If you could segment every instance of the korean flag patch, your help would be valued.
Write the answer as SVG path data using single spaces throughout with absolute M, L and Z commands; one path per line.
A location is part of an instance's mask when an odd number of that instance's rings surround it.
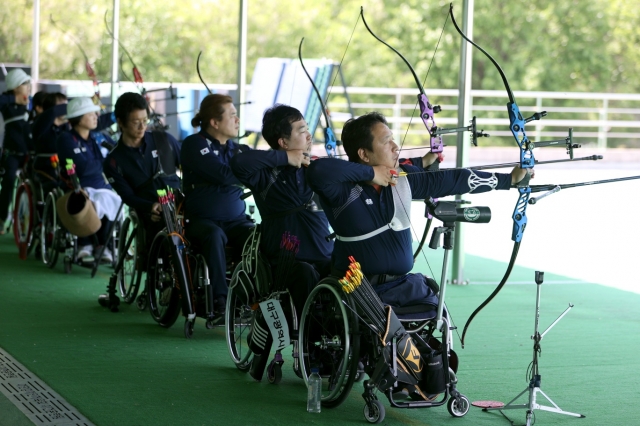
M 76 154 L 79 154 L 81 151 L 81 149 L 79 148 L 74 148 L 73 152 Z
M 157 158 L 158 156 L 157 150 L 152 150 L 152 156 L 153 158 Z
M 210 152 L 209 149 L 210 148 L 203 148 L 201 151 L 200 149 L 201 155 L 205 155 Z

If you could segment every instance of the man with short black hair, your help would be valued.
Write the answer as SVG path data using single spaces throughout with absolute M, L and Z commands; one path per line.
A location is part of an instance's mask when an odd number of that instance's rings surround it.
M 299 317 L 311 289 L 330 272 L 330 258 L 334 243 L 325 239 L 330 233 L 326 214 L 319 209 L 314 199 L 314 193 L 306 181 L 306 168 L 310 163 L 310 154 L 312 139 L 306 122 L 300 111 L 287 105 L 276 105 L 265 112 L 262 123 L 262 134 L 272 151 L 253 150 L 244 152 L 231 159 L 231 169 L 240 182 L 251 189 L 261 216 L 261 249 L 272 266 L 274 284 L 278 288 L 287 288 Z M 255 331 L 256 327 L 267 328 L 259 315 L 254 321 L 250 346 L 255 354 L 250 374 L 255 380 L 261 380 L 271 346 L 271 336 L 264 341 L 252 338 L 260 333 Z M 300 244 L 293 261 L 281 253 L 284 233 L 295 237 Z
M 231 158 L 231 167 L 234 174 L 244 185 L 251 189 L 262 220 L 262 249 L 274 269 L 274 275 L 284 277 L 286 282 L 276 284 L 289 288 L 298 313 L 300 313 L 310 291 L 321 278 L 329 274 L 329 262 L 334 243 L 325 239 L 330 233 L 326 216 L 314 200 L 314 193 L 306 181 L 306 168 L 310 163 L 310 153 L 312 141 L 307 124 L 299 110 L 286 105 L 276 105 L 266 111 L 263 118 L 262 134 L 272 150 L 268 151 L 256 150 L 248 151 Z M 285 273 L 278 273 L 278 260 L 282 238 L 285 231 L 299 238 L 300 245 L 295 264 Z
M 146 100 L 139 93 L 127 92 L 120 96 L 115 105 L 114 112 L 117 123 L 122 134 L 116 146 L 107 156 L 104 162 L 104 172 L 112 186 L 127 205 L 135 210 L 144 228 L 146 239 L 144 259 L 155 234 L 165 226 L 161 219 L 162 210 L 158 201 L 157 190 L 169 187 L 180 190 L 180 180 L 176 173 L 180 166 L 180 145 L 174 137 L 164 132 L 146 132 L 149 119 L 149 108 Z
M 341 137 L 349 162 L 324 158 L 311 163 L 308 172 L 309 185 L 320 195 L 320 202 L 337 237 L 332 259 L 334 274 L 343 275 L 348 268 L 349 256 L 353 256 L 361 265 L 363 273 L 367 276 L 384 303 L 399 307 L 427 303 L 437 303 L 437 298 L 421 274 L 409 274 L 413 266 L 412 240 L 410 228 L 410 207 L 412 199 L 439 198 L 449 195 L 486 192 L 492 190 L 506 190 L 529 179 L 527 171 L 516 166 L 510 174 L 492 173 L 463 169 L 424 173 L 422 168 L 408 164 L 398 164 L 399 150 L 385 119 L 381 114 L 373 112 L 345 122 Z M 398 167 L 409 174 L 397 178 Z

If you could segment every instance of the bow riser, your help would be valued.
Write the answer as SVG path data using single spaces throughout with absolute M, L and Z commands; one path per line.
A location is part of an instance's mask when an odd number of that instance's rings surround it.
M 527 223 L 526 209 L 531 192 L 531 187 L 522 187 L 518 188 L 519 196 L 512 216 L 513 222 L 512 240 L 515 242 L 521 242 Z
M 435 135 L 433 130 L 435 126 L 434 114 L 436 113 L 426 94 L 422 93 L 418 95 L 418 100 L 421 118 L 430 135 L 430 152 L 439 154 L 443 152 L 443 146 L 442 137 L 439 135 Z
M 525 131 L 525 126 L 526 122 L 523 117 L 516 102 L 509 102 L 507 106 L 510 122 L 510 129 L 517 143 L 521 150 L 520 157 L 520 167 L 524 169 L 533 168 L 535 164 L 535 158 L 530 146 L 530 142 Z
M 326 126 L 324 130 L 325 143 L 325 147 L 328 157 L 335 157 L 337 154 L 337 140 L 333 131 L 330 127 Z

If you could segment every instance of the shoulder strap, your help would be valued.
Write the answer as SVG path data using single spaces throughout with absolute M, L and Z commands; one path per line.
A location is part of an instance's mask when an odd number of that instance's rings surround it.
M 359 236 L 348 237 L 336 235 L 336 239 L 345 242 L 352 242 L 365 240 L 373 237 L 389 229 L 396 231 L 401 231 L 409 228 L 411 223 L 410 221 L 411 189 L 406 176 L 402 176 L 397 181 L 396 186 L 391 188 L 393 196 L 394 206 L 394 215 L 389 223 L 370 232 Z

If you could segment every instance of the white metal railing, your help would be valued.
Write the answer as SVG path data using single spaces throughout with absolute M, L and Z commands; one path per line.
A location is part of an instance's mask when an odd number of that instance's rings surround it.
M 568 128 L 574 128 L 573 137 L 583 144 L 593 143 L 599 148 L 607 148 L 609 140 L 627 141 L 640 147 L 640 94 L 564 92 L 526 91 L 515 91 L 514 95 L 519 101 L 519 106 L 524 115 L 546 110 L 549 114 L 542 120 L 531 122 L 528 127 L 530 139 L 536 141 L 552 138 L 566 137 Z M 412 123 L 406 134 L 411 135 L 427 135 L 417 114 L 415 101 L 418 91 L 414 88 L 347 87 L 346 91 L 351 101 L 351 106 L 356 116 L 374 110 L 383 111 L 396 135 L 404 134 L 407 124 Z M 479 129 L 494 126 L 499 128 L 487 130 L 493 137 L 511 137 L 506 110 L 507 99 L 505 90 L 471 90 L 472 103 L 471 114 L 478 116 L 477 122 Z M 457 126 L 457 105 L 458 89 L 427 89 L 427 93 L 433 104 L 439 104 L 443 112 L 435 118 L 440 127 Z M 341 85 L 329 88 L 330 98 L 329 104 L 336 133 L 341 134 L 341 126 L 351 115 L 344 95 L 345 91 Z M 92 92 L 90 81 L 47 81 L 65 86 L 70 96 L 80 95 L 84 91 Z M 203 90 L 202 84 L 193 83 L 174 83 L 173 87 L 185 90 Z M 211 89 L 226 91 L 236 90 L 236 84 L 209 84 Z M 168 87 L 167 83 L 150 83 L 145 84 L 146 88 Z M 100 88 L 103 93 L 110 92 L 110 85 L 104 82 Z M 557 105 L 564 102 L 574 102 L 574 106 Z M 376 96 L 377 102 L 368 101 L 371 96 Z M 572 118 L 555 118 L 561 114 Z M 123 83 L 125 87 L 134 85 Z M 249 84 L 247 91 L 252 90 Z
M 592 139 L 597 139 L 597 148 L 606 148 L 609 139 L 640 139 L 640 108 L 640 94 L 564 92 L 517 91 L 513 94 L 519 100 L 519 106 L 523 114 L 544 111 L 549 114 L 542 120 L 531 122 L 528 127 L 534 129 L 529 138 L 536 141 L 545 138 L 567 137 L 567 128 L 574 128 L 573 137 L 577 139 Z M 417 89 L 374 88 L 368 87 L 347 87 L 347 94 L 354 100 L 351 105 L 356 115 L 373 110 L 385 110 L 388 120 L 394 131 L 398 131 L 409 123 L 415 123 L 416 127 L 409 130 L 408 134 L 426 135 L 426 129 L 422 128 L 420 119 L 412 116 L 416 105 L 414 99 L 418 93 Z M 480 129 L 484 126 L 503 126 L 505 130 L 490 130 L 491 136 L 512 136 L 508 128 L 508 119 L 506 113 L 506 94 L 504 90 L 471 90 L 472 114 L 478 116 L 477 123 Z M 426 91 L 432 102 L 438 105 L 437 98 L 449 98 L 447 103 L 440 103 L 443 112 L 456 112 L 458 91 L 453 89 L 434 89 Z M 346 101 L 329 102 L 336 131 L 340 132 L 339 124 L 351 117 Z M 453 113 L 448 116 L 437 117 L 438 126 L 457 126 L 457 117 Z M 389 98 L 389 102 L 356 102 L 360 97 L 373 95 Z M 559 101 L 577 101 L 594 106 L 553 106 Z M 479 99 L 495 99 L 497 105 L 475 104 Z M 344 94 L 344 87 L 333 87 L 329 90 L 332 95 Z M 505 118 L 484 118 L 482 112 L 490 113 L 497 112 Z M 624 102 L 632 105 L 621 107 L 610 107 L 613 102 Z M 555 114 L 575 115 L 575 118 L 553 118 Z

